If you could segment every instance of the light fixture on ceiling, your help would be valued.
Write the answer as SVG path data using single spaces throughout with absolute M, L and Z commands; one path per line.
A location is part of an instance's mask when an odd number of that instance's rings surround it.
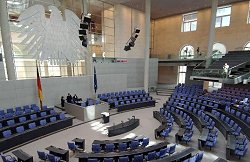
M 15 1 L 11 0 L 13 1 L 9 0 L 7 2 L 7 3 L 13 5 L 20 5 L 21 3 L 22 2 Z

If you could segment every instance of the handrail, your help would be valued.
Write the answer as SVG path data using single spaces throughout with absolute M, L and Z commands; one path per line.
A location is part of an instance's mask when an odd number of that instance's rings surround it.
M 215 54 L 210 55 L 212 56 L 206 57 L 204 58 L 206 59 L 194 67 L 194 69 L 195 69 L 201 65 L 202 63 L 206 62 L 208 58 L 212 58 L 214 56 L 219 54 L 213 53 Z
M 232 70 L 232 69 L 240 66 L 249 62 L 250 62 L 250 61 L 246 61 L 242 63 L 241 63 L 230 68 L 228 69 L 231 70 Z

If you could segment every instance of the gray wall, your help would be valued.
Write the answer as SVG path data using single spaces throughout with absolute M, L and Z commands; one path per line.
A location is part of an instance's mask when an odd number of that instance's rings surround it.
M 144 59 L 136 58 L 138 59 L 127 59 L 127 62 L 125 63 L 106 63 L 108 62 L 100 63 L 95 63 L 97 73 L 100 74 L 123 74 L 127 75 L 127 87 L 130 88 L 140 88 L 144 86 Z M 158 74 L 158 59 L 150 59 L 149 68 L 150 69 L 149 73 L 149 87 L 153 86 L 157 86 Z
M 44 104 L 50 106 L 57 105 L 55 104 L 60 104 L 60 97 L 64 95 L 65 97 L 69 91 L 72 94 L 76 94 L 80 97 L 86 98 L 89 97 L 94 96 L 93 91 L 93 76 L 83 76 L 81 77 L 73 77 L 51 78 L 41 79 L 43 91 L 44 99 Z M 21 106 L 34 103 L 38 104 L 39 102 L 37 94 L 37 88 L 35 79 L 31 79 L 27 80 L 5 81 L 0 81 L 0 90 L 1 88 L 0 98 L 1 108 L 5 109 L 10 107 Z M 97 93 L 116 91 L 127 89 L 127 76 L 122 74 L 113 74 L 111 75 L 97 75 L 98 85 L 98 89 Z

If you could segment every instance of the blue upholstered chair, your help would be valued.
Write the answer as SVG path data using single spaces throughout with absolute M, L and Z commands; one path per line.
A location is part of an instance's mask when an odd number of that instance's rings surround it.
M 133 159 L 133 162 L 143 162 L 143 154 L 138 154 L 140 155 L 135 155 Z
M 37 151 L 37 152 L 39 159 L 46 161 L 48 158 L 48 154 L 44 152 L 40 151 Z
M 50 117 L 50 122 L 56 122 L 57 118 L 56 120 L 56 117 Z
M 12 134 L 11 130 L 7 130 L 2 132 L 4 138 L 7 138 L 11 136 Z
M 130 149 L 132 150 L 137 149 L 139 145 L 139 142 L 136 140 L 132 141 L 131 140 Z
M 92 144 L 92 151 L 95 153 L 99 153 L 101 150 L 100 144 Z
M 54 156 L 56 155 L 48 154 L 48 161 L 51 162 L 59 162 L 60 161 L 60 157 Z
M 127 144 L 125 143 L 119 143 L 118 147 L 119 151 L 126 151 L 127 149 Z
M 41 126 L 43 126 L 47 124 L 47 123 L 46 119 L 42 119 L 44 120 L 40 120 L 39 122 Z
M 74 151 L 72 152 L 76 152 L 78 150 L 77 147 L 74 142 L 67 142 L 67 143 L 69 150 Z
M 16 127 L 16 131 L 17 133 L 21 133 L 24 132 L 24 126 L 18 126 L 20 127 Z
M 32 129 L 36 127 L 36 126 L 35 122 L 30 123 L 28 125 L 29 129 Z
M 141 144 L 142 147 L 146 147 L 149 143 L 149 138 L 143 138 L 143 140 Z
M 32 114 L 31 116 L 30 114 L 30 119 L 32 120 L 37 118 L 37 115 L 36 114 Z
M 156 157 L 159 158 L 163 158 L 163 157 L 168 155 L 170 148 L 164 148 L 162 149 L 158 152 L 156 152 Z
M 9 126 L 15 125 L 15 121 L 13 120 L 8 120 L 7 123 L 8 127 Z
M 119 161 L 117 162 L 129 162 L 129 158 L 126 156 L 124 157 L 119 157 Z
M 170 146 L 169 150 L 169 154 L 173 154 L 175 152 L 176 144 L 172 145 L 174 146 Z
M 113 152 L 115 147 L 114 144 L 106 144 L 105 149 L 106 152 Z
M 149 152 L 145 157 L 146 160 L 149 161 L 154 160 L 156 157 L 156 151 L 152 151 L 154 152 Z
M 201 162 L 203 157 L 204 151 L 199 151 L 196 155 L 196 162 Z
M 102 162 L 114 162 L 114 159 L 112 158 L 104 158 L 104 161 Z
M 26 117 L 20 117 L 19 120 L 20 123 L 22 123 L 26 121 L 27 120 Z
M 46 116 L 48 114 L 45 112 L 41 112 L 40 115 L 42 117 Z
M 1 153 L 1 155 L 3 162 L 17 162 L 17 159 L 16 158 L 11 156 L 12 155 L 5 155 Z

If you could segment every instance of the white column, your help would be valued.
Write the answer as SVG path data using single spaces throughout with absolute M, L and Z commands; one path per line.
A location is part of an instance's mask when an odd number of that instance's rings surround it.
M 150 46 L 150 22 L 151 4 L 151 0 L 146 0 L 145 3 L 145 58 L 144 75 L 144 88 L 146 92 L 148 92 L 149 84 L 149 62 Z
M 3 48 L 5 59 L 6 66 L 7 70 L 8 80 L 15 80 L 16 78 L 14 62 L 13 58 L 11 42 L 11 37 L 10 28 L 8 20 L 8 14 L 7 10 L 6 1 L 5 0 L 1 0 L 0 3 L 0 16 L 1 32 L 2 36 Z
M 215 29 L 216 15 L 218 4 L 218 0 L 212 0 L 211 15 L 210 22 L 209 37 L 208 44 L 207 57 L 206 64 L 206 68 L 209 67 L 209 66 L 212 62 L 212 56 L 213 46 L 215 39 Z

